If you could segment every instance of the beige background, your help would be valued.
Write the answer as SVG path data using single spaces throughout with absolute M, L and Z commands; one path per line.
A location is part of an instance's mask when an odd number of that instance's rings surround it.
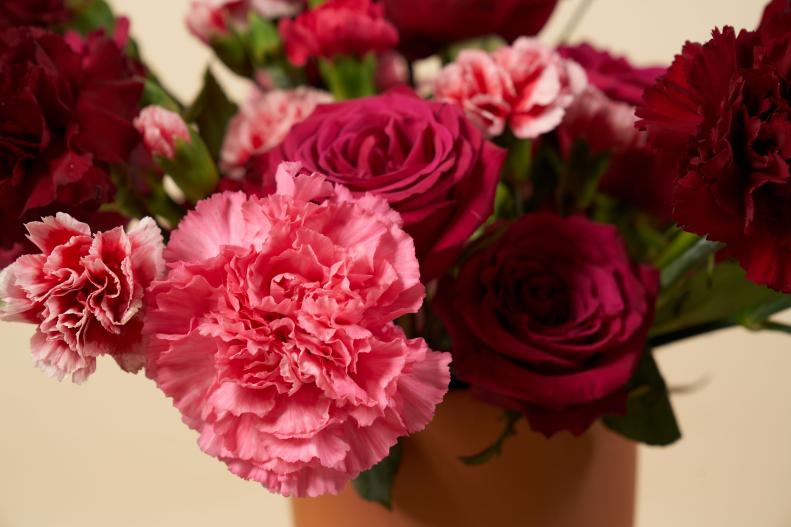
M 3 351 L 0 357 L 0 527 L 124 527 L 237 525 L 279 527 L 289 525 L 287 502 L 228 474 L 223 465 L 199 452 L 193 433 L 180 423 L 177 413 L 147 379 L 123 374 L 109 361 L 100 362 L 98 373 L 83 387 L 53 381 L 34 369 L 27 350 L 31 327 L 0 323 Z M 671 385 L 706 384 L 696 391 L 673 397 L 686 439 L 669 449 L 641 449 L 638 515 L 638 527 L 756 526 L 779 527 L 791 525 L 791 404 L 791 338 L 775 335 L 751 335 L 736 329 L 660 351 L 660 362 Z M 573 40 L 585 38 L 628 54 L 641 63 L 669 61 L 685 39 L 703 40 L 714 25 L 754 26 L 760 15 L 762 0 L 597 0 Z M 131 16 L 134 30 L 152 64 L 179 94 L 186 98 L 194 94 L 209 53 L 189 37 L 181 22 L 189 0 L 113 0 L 118 10 Z M 551 43 L 579 0 L 564 0 L 544 35 Z M 236 97 L 244 96 L 243 82 L 227 82 Z

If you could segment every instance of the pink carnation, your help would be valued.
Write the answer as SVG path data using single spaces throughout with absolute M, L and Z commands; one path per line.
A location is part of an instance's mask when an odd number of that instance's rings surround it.
M 210 44 L 214 38 L 230 34 L 231 29 L 239 30 L 246 26 L 248 14 L 250 10 L 249 0 L 196 0 L 191 3 L 186 18 L 186 25 L 192 34 L 206 44 Z
M 321 174 L 309 174 L 296 163 L 283 163 L 277 175 L 277 193 L 261 198 L 228 192 L 215 195 L 199 203 L 174 232 L 165 255 L 170 267 L 168 278 L 153 285 L 147 300 L 150 309 L 144 330 L 149 340 L 147 371 L 182 413 L 185 422 L 200 433 L 199 447 L 226 463 L 233 473 L 287 496 L 313 496 L 338 492 L 350 480 L 385 457 L 399 436 L 417 432 L 429 422 L 449 383 L 449 354 L 432 352 L 422 339 L 407 339 L 393 319 L 419 309 L 424 294 L 412 240 L 400 227 L 400 217 L 380 198 L 367 194 L 355 198 L 346 188 L 329 184 Z
M 435 97 L 439 100 L 457 105 L 463 109 L 472 122 L 491 137 L 502 134 L 512 110 L 511 104 L 515 97 L 513 82 L 507 72 L 495 62 L 490 54 L 480 50 L 465 50 L 459 54 L 457 60 L 444 68 L 435 83 Z
M 125 371 L 137 371 L 144 363 L 141 335 L 142 323 L 140 314 L 145 288 L 164 272 L 163 243 L 160 231 L 151 218 L 142 219 L 127 235 L 121 227 L 92 235 L 90 227 L 66 214 L 61 213 L 26 225 L 31 240 L 43 253 L 22 256 L 4 271 L 0 283 L 0 298 L 3 302 L 2 320 L 23 321 L 39 325 L 31 343 L 36 364 L 49 374 L 61 380 L 70 373 L 74 382 L 81 383 L 96 370 L 96 357 L 105 354 L 111 355 Z
M 572 61 L 564 59 L 554 51 L 534 39 L 523 37 L 518 39 L 510 46 L 503 47 L 489 54 L 476 50 L 462 52 L 457 61 L 447 66 L 435 81 L 435 93 L 438 99 L 456 104 L 465 110 L 469 118 L 490 135 L 495 136 L 503 133 L 506 122 L 515 136 L 524 139 L 532 139 L 557 127 L 560 123 L 568 106 L 584 91 L 587 81 L 584 70 Z
M 253 8 L 258 14 L 267 19 L 273 19 L 293 16 L 302 11 L 305 7 L 305 0 L 250 0 Z
M 318 105 L 333 102 L 332 96 L 328 93 L 307 87 L 301 87 L 294 90 L 274 90 L 267 92 L 256 92 L 241 108 L 239 112 L 230 122 L 221 153 L 223 172 L 237 180 L 244 175 L 245 167 L 250 157 L 255 154 L 263 153 L 278 145 L 285 137 L 294 125 L 310 116 Z
M 153 155 L 172 159 L 175 155 L 175 144 L 177 139 L 184 141 L 190 141 L 190 135 L 189 128 L 180 115 L 159 106 L 149 106 L 142 110 L 134 122 L 135 127 L 142 136 L 147 149 Z

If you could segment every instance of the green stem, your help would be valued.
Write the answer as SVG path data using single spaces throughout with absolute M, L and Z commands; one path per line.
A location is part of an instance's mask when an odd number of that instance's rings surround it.
M 696 265 L 705 260 L 719 249 L 723 247 L 723 244 L 709 241 L 704 238 L 698 240 L 693 244 L 679 253 L 677 257 L 668 262 L 662 267 L 661 278 L 661 285 L 663 290 L 667 290 L 672 286 L 690 270 Z
M 739 325 L 729 320 L 721 320 L 698 325 L 664 334 L 654 337 L 649 340 L 649 347 L 655 348 L 675 343 L 675 342 L 706 334 Z

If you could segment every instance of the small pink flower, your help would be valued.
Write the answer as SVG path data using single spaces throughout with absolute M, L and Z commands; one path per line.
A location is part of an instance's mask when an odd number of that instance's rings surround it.
M 248 0 L 196 0 L 191 3 L 185 21 L 190 32 L 196 37 L 206 44 L 210 44 L 214 38 L 228 35 L 232 29 L 239 30 L 246 27 L 249 13 L 251 8 Z
M 303 10 L 305 6 L 305 0 L 250 0 L 252 4 L 253 9 L 264 18 L 269 19 L 274 19 L 293 16 L 297 14 Z
M 71 373 L 73 382 L 80 383 L 96 370 L 96 357 L 105 354 L 111 355 L 125 371 L 137 371 L 145 363 L 141 337 L 142 323 L 140 314 L 145 288 L 164 272 L 162 235 L 153 220 L 145 218 L 127 233 L 120 227 L 92 235 L 90 227 L 66 214 L 60 213 L 26 225 L 31 241 L 41 250 L 41 254 L 25 255 L 5 269 L 0 280 L 0 296 L 3 306 L 0 316 L 3 320 L 30 322 L 39 325 L 31 343 L 35 362 L 44 371 L 60 380 Z
M 142 110 L 134 122 L 135 127 L 142 136 L 146 147 L 152 155 L 173 159 L 175 152 L 176 140 L 190 141 L 190 133 L 187 125 L 179 114 L 158 106 L 149 106 Z
M 409 83 L 409 66 L 405 57 L 396 51 L 386 51 L 378 56 L 377 68 L 375 76 L 375 80 L 377 88 L 381 93 L 389 90 Z
M 492 137 L 502 134 L 512 110 L 511 104 L 516 95 L 513 83 L 507 71 L 496 63 L 491 55 L 481 50 L 466 50 L 459 54 L 457 60 L 444 68 L 435 82 L 435 96 L 439 101 L 453 103 L 462 108 L 470 119 L 482 130 Z
M 330 59 L 337 55 L 363 56 L 371 52 L 384 52 L 394 47 L 398 42 L 398 33 L 394 26 L 384 18 L 384 5 L 368 0 L 328 0 L 317 8 L 304 12 L 294 20 L 284 19 L 280 21 L 279 30 L 284 42 L 285 53 L 291 63 L 297 66 L 304 66 L 310 57 L 322 57 Z
M 422 339 L 410 339 L 391 321 L 420 307 L 424 294 L 412 240 L 400 227 L 400 216 L 382 199 L 369 194 L 354 196 L 345 187 L 331 185 L 323 176 L 302 170 L 298 163 L 284 163 L 277 174 L 277 193 L 261 198 L 228 192 L 215 195 L 199 203 L 173 233 L 165 255 L 170 267 L 167 277 L 151 286 L 145 328 L 149 340 L 147 372 L 180 410 L 186 423 L 200 433 L 199 446 L 207 453 L 225 462 L 233 473 L 287 496 L 312 496 L 338 492 L 353 478 L 385 457 L 399 437 L 423 429 L 446 392 L 449 380 L 449 354 L 432 352 Z
M 252 155 L 265 152 L 278 145 L 285 137 L 294 125 L 310 116 L 318 105 L 333 102 L 332 96 L 328 93 L 307 87 L 301 87 L 294 90 L 274 90 L 266 92 L 257 91 L 241 108 L 238 113 L 230 122 L 221 153 L 222 167 L 225 174 L 235 179 L 240 179 L 244 174 L 246 164 Z
M 511 46 L 500 48 L 492 53 L 493 60 L 507 72 L 514 86 L 515 91 L 509 123 L 510 128 L 517 137 L 524 139 L 532 139 L 557 127 L 561 122 L 567 108 L 584 90 L 587 85 L 587 78 L 583 69 L 575 62 L 562 58 L 559 54 L 532 38 L 520 37 Z

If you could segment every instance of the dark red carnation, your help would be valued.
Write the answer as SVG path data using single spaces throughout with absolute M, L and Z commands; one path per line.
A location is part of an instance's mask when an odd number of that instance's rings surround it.
M 655 82 L 657 78 L 667 70 L 663 67 L 635 67 L 623 57 L 615 56 L 604 50 L 597 49 L 588 44 L 584 43 L 574 46 L 562 46 L 558 48 L 560 54 L 577 62 L 586 70 L 589 82 L 613 100 L 626 103 L 635 106 L 641 103 L 644 90 Z
M 635 107 L 642 99 L 643 91 L 652 84 L 666 69 L 657 67 L 637 68 L 621 57 L 615 57 L 602 50 L 598 50 L 587 44 L 558 48 L 561 54 L 576 61 L 585 68 L 590 84 L 587 93 L 580 97 L 568 108 L 563 124 L 558 129 L 562 149 L 567 155 L 574 141 L 581 139 L 585 141 L 593 152 L 609 154 L 609 164 L 600 184 L 601 191 L 621 201 L 646 212 L 664 222 L 671 219 L 673 170 L 664 159 L 659 157 L 648 147 L 646 133 L 635 129 Z
M 688 43 L 664 76 L 646 92 L 645 105 L 637 110 L 643 127 L 648 131 L 652 146 L 671 159 L 677 172 L 674 188 L 674 219 L 686 230 L 725 243 L 747 272 L 751 280 L 785 292 L 791 292 L 791 110 L 791 33 L 786 25 L 766 19 L 758 32 L 742 31 L 738 36 L 732 27 L 714 31 L 712 39 L 704 44 Z
M 780 31 L 787 30 L 791 25 L 791 0 L 773 0 L 766 6 L 758 30 L 759 32 L 768 31 Z
M 363 56 L 370 52 L 382 52 L 393 48 L 398 42 L 398 31 L 383 17 L 383 6 L 368 0 L 329 0 L 315 9 L 304 12 L 294 19 L 282 19 L 278 27 L 284 42 L 286 55 L 293 64 L 303 67 L 311 57 L 332 58 L 337 55 Z
M 578 217 L 565 218 L 551 213 L 531 213 L 509 226 L 501 237 L 466 261 L 455 279 L 448 275 L 440 284 L 434 306 L 451 334 L 454 371 L 459 379 L 469 383 L 473 392 L 486 399 L 525 412 L 532 428 L 549 436 L 563 429 L 581 435 L 600 415 L 625 411 L 625 388 L 645 347 L 658 287 L 658 271 L 633 264 L 616 229 Z
M 320 106 L 309 118 L 293 127 L 281 145 L 254 159 L 251 163 L 245 187 L 249 192 L 268 193 L 274 189 L 274 173 L 280 161 L 300 161 L 306 169 L 326 174 L 327 178 L 356 192 L 370 192 L 382 196 L 402 215 L 406 230 L 414 239 L 424 281 L 437 277 L 451 266 L 462 246 L 492 213 L 495 193 L 505 152 L 486 140 L 460 109 L 452 105 L 425 101 L 408 92 L 390 92 L 383 95 Z
M 558 0 L 384 0 L 385 15 L 398 29 L 401 39 L 401 47 L 410 57 L 418 57 L 430 55 L 450 43 L 487 35 L 499 35 L 511 42 L 520 36 L 528 36 L 537 34 L 545 24 L 555 8 Z
M 133 67 L 114 40 L 95 33 L 83 41 L 72 37 L 68 43 L 62 36 L 33 28 L 8 28 L 0 32 L 0 210 L 0 247 L 3 257 L 0 265 L 5 265 L 30 246 L 24 235 L 22 224 L 56 212 L 65 212 L 85 221 L 96 220 L 95 211 L 112 197 L 113 187 L 108 171 L 109 164 L 124 162 L 138 138 L 131 121 L 137 112 L 137 104 L 142 92 L 142 84 L 133 78 Z M 98 228 L 107 227 L 105 222 L 93 223 Z
M 47 27 L 63 21 L 68 15 L 64 0 L 2 0 L 0 3 L 0 28 L 19 26 L 34 26 Z

